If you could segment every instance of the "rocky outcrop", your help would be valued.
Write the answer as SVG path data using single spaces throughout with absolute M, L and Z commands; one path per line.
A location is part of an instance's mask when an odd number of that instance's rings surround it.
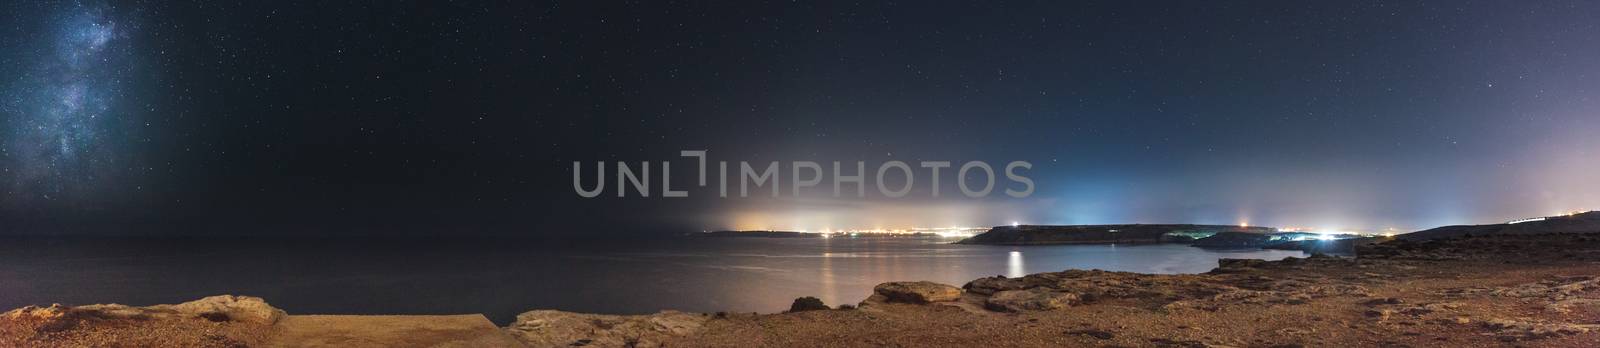
M 4 314 L 5 318 L 42 321 L 41 330 L 62 330 L 71 328 L 83 320 L 150 320 L 198 318 L 214 322 L 236 322 L 265 325 L 272 325 L 285 316 L 285 312 L 269 305 L 261 298 L 245 296 L 219 295 L 174 305 L 158 305 L 142 307 L 136 307 L 117 304 L 101 304 L 77 306 L 73 307 L 56 304 L 47 307 L 29 306 L 13 310 Z
M 693 314 L 674 311 L 664 311 L 657 314 L 632 316 L 585 314 L 548 310 L 534 310 L 518 315 L 516 321 L 506 327 L 505 331 L 523 343 L 536 347 L 590 346 L 609 347 L 656 347 L 671 339 L 689 335 L 701 329 L 708 317 L 702 314 Z
M 1591 290 L 1600 290 L 1600 277 L 1594 276 L 1577 276 L 1552 279 L 1534 283 L 1522 284 L 1516 286 L 1493 289 L 1489 293 L 1497 296 L 1523 298 L 1543 298 L 1553 301 L 1560 301 L 1574 299 Z
M 114 346 L 143 347 L 233 347 L 258 346 L 263 343 L 274 325 L 286 316 L 284 312 L 255 297 L 221 295 L 178 304 L 138 307 L 115 304 L 28 306 L 0 314 L 0 347 L 91 347 Z
M 993 277 L 979 278 L 964 285 L 963 288 L 967 292 L 984 295 L 992 295 L 998 292 L 1012 290 L 1018 290 L 1026 288 L 1027 284 L 1019 278 L 1009 278 L 1002 276 L 995 276 Z
M 1044 288 L 1035 288 L 1024 290 L 1011 290 L 996 292 L 985 301 L 985 309 L 1008 312 L 1043 311 L 1061 309 L 1076 303 L 1079 299 L 1078 295 Z
M 1496 333 L 1502 341 L 1514 341 L 1539 339 L 1573 335 L 1585 333 L 1600 326 L 1600 325 L 1582 325 L 1563 323 L 1552 323 L 1524 320 L 1502 319 L 1491 319 L 1483 322 L 1483 327 Z
M 271 306 L 261 298 L 245 296 L 221 295 L 207 297 L 197 300 L 174 305 L 158 305 L 145 308 L 152 310 L 165 310 L 169 309 L 175 312 L 205 318 L 212 321 L 224 321 L 247 322 L 268 325 L 274 324 L 286 315 L 284 311 Z
M 831 309 L 821 300 L 815 297 L 806 296 L 795 299 L 788 312 L 796 312 L 816 310 L 826 310 Z
M 924 281 L 914 282 L 892 282 L 880 284 L 874 287 L 874 295 L 865 302 L 882 302 L 920 304 L 954 301 L 961 298 L 962 290 L 950 285 Z

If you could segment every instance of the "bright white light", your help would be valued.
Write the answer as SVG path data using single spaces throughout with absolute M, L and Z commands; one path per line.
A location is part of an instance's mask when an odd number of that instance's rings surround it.
M 1019 222 L 1014 221 L 1011 223 L 1012 227 L 1016 227 L 1020 225 Z
M 1547 219 L 1543 217 L 1538 217 L 1540 218 L 1533 218 L 1510 221 L 1508 224 L 1516 224 L 1521 223 L 1539 221 L 1543 221 Z

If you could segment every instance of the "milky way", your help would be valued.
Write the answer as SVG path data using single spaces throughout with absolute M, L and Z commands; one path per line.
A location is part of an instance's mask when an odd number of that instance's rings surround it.
M 6 109 L 7 127 L 3 152 L 5 161 L 4 172 L 12 181 L 7 189 L 9 198 L 23 201 L 70 200 L 95 193 L 116 178 L 115 169 L 120 166 L 118 151 L 108 139 L 120 134 L 113 126 L 124 123 L 126 115 L 115 107 L 123 95 L 122 82 L 129 73 L 125 27 L 109 16 L 105 9 L 93 6 L 77 5 L 64 9 L 48 22 L 53 28 L 32 39 L 43 40 L 27 53 L 34 60 L 23 62 L 22 72 L 5 93 L 12 104 Z

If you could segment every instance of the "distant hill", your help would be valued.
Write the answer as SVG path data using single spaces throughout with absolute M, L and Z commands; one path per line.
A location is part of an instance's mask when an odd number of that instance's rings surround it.
M 759 230 L 757 231 L 716 231 L 706 232 L 690 235 L 706 237 L 752 237 L 775 238 L 819 238 L 824 236 L 818 233 L 811 233 L 792 231 L 777 231 Z
M 1012 245 L 1078 244 L 1187 242 L 1199 237 L 1224 232 L 1271 233 L 1275 229 L 1263 227 L 1246 227 L 1226 225 L 1163 224 L 1124 224 L 1120 225 L 1037 225 L 1003 226 L 995 227 L 982 234 L 956 242 L 960 244 Z
M 1516 223 L 1508 223 L 1484 225 L 1461 225 L 1440 227 L 1427 230 L 1399 235 L 1398 239 L 1411 240 L 1425 240 L 1451 238 L 1469 235 L 1479 236 L 1488 235 L 1510 235 L 1564 233 L 1600 233 L 1600 211 L 1592 211 L 1573 215 L 1546 217 L 1541 220 L 1535 220 Z

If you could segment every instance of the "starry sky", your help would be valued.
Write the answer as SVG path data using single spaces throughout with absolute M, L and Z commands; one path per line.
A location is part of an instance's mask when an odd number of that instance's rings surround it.
M 1600 206 L 1600 20 L 1600 3 L 1585 1 L 1382 1 L 834 2 L 429 2 L 93 1 L 7 1 L 0 15 L 0 235 L 613 235 L 743 228 L 813 229 L 1157 222 L 1413 230 L 1448 224 L 1489 223 Z M 713 191 L 692 191 L 690 198 L 580 198 L 571 187 L 572 162 L 675 161 L 674 171 L 691 167 L 679 150 L 707 150 L 712 161 L 865 161 L 869 167 L 887 161 L 1029 161 L 1036 190 L 1029 198 L 929 196 L 921 186 L 909 196 L 716 198 Z M 691 185 L 694 172 L 674 172 L 675 184 Z

